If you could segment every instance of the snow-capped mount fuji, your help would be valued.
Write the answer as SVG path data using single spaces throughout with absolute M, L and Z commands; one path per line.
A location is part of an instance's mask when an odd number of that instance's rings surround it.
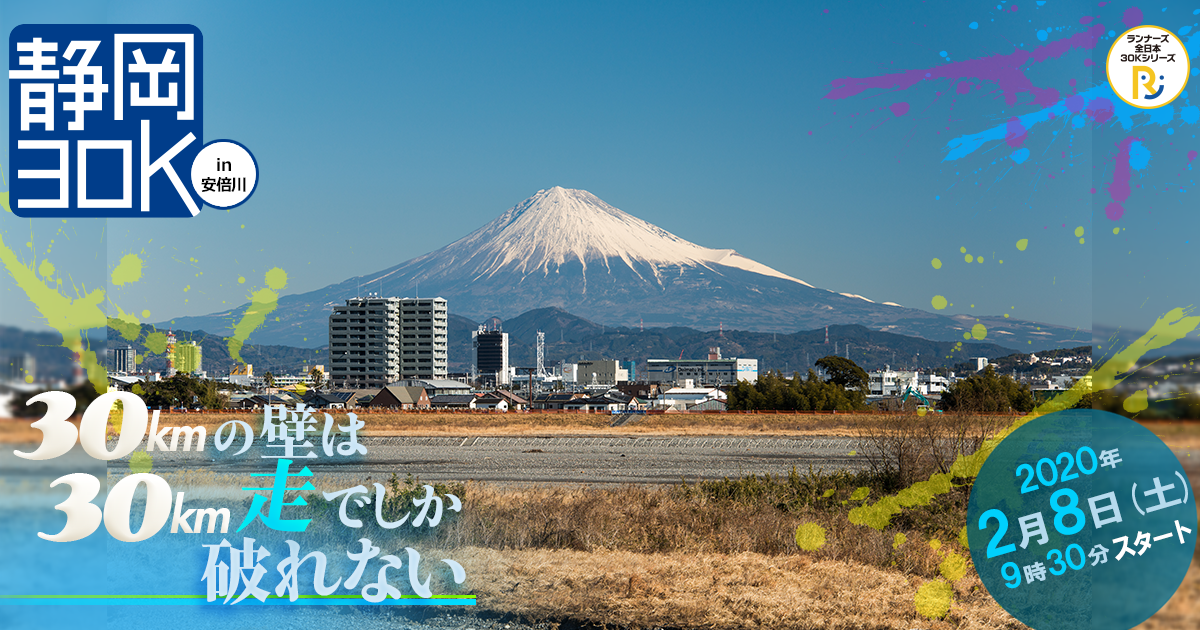
M 615 326 L 687 326 L 703 329 L 729 328 L 756 331 L 791 332 L 838 324 L 861 324 L 869 328 L 941 341 L 958 340 L 976 321 L 972 318 L 954 318 L 819 288 L 728 249 L 712 249 L 691 242 L 607 204 L 590 192 L 556 187 L 542 190 L 501 214 L 498 218 L 445 247 L 382 271 L 360 276 L 311 292 L 282 298 L 276 311 L 280 321 L 270 321 L 252 335 L 253 342 L 317 347 L 327 342 L 327 318 L 333 306 L 369 290 L 390 296 L 441 296 L 447 298 L 451 312 L 478 321 L 494 316 L 506 319 L 535 308 L 558 307 L 598 323 Z M 989 341 L 1015 347 L 1039 349 L 1090 342 L 1090 333 L 1008 319 L 988 318 Z M 221 333 L 233 329 L 246 306 L 228 312 L 173 320 L 176 327 Z
M 662 273 L 684 267 L 703 267 L 715 272 L 714 264 L 812 286 L 743 256 L 732 250 L 711 249 L 695 244 L 609 205 L 588 191 L 556 187 L 543 190 L 504 213 L 495 220 L 449 246 L 413 260 L 413 264 L 431 263 L 423 281 L 430 281 L 464 267 L 475 274 L 474 281 L 509 272 L 528 275 L 560 273 L 563 268 L 578 265 L 582 293 L 586 294 L 588 276 L 613 275 L 613 267 L 625 267 L 642 281 L 664 286 Z

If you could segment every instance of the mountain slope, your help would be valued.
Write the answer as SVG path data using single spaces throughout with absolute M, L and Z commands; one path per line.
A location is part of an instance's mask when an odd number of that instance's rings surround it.
M 327 317 L 332 308 L 368 285 L 387 295 L 439 295 L 448 299 L 451 311 L 477 321 L 490 316 L 512 317 L 533 307 L 559 307 L 605 325 L 687 326 L 712 330 L 722 326 L 747 330 L 788 332 L 842 324 L 861 324 L 868 328 L 944 341 L 959 340 L 975 323 L 818 288 L 727 249 L 712 249 L 697 245 L 615 208 L 586 191 L 555 187 L 538 193 L 504 212 L 496 219 L 448 246 L 382 271 L 357 277 L 311 292 L 282 298 L 276 311 L 280 321 L 271 321 L 252 335 L 254 342 L 317 346 L 327 341 Z M 1090 333 L 999 318 L 988 326 L 1009 345 L 1037 349 L 1090 341 Z M 225 332 L 235 325 L 244 307 L 226 313 L 175 319 L 174 326 Z

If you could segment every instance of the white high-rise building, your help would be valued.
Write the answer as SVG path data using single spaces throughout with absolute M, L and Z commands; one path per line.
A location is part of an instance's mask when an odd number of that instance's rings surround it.
M 401 353 L 400 374 L 402 379 L 446 379 L 448 375 L 448 353 L 447 338 L 448 316 L 447 300 L 439 298 L 404 298 L 400 300 Z

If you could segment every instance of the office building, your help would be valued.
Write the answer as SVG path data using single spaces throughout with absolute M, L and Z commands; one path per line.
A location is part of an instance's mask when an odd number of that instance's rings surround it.
M 699 360 L 689 360 L 649 359 L 647 363 L 647 381 L 653 383 L 666 383 L 679 385 L 690 379 L 699 386 L 714 386 L 731 385 L 741 380 L 754 384 L 757 380 L 758 364 L 757 359 L 721 358 L 719 348 L 712 348 L 707 359 Z
M 476 364 L 480 380 L 495 386 L 511 384 L 508 349 L 508 334 L 497 330 L 486 330 L 481 325 L 478 330 L 472 332 L 473 343 L 476 354 Z
M 128 374 L 136 371 L 136 350 L 131 346 L 126 345 L 125 347 L 117 347 L 110 350 L 111 354 L 111 368 L 114 372 Z
M 26 353 L 22 353 L 8 356 L 7 376 L 10 381 L 17 382 L 25 382 L 30 383 L 36 380 L 36 361 L 32 354 Z

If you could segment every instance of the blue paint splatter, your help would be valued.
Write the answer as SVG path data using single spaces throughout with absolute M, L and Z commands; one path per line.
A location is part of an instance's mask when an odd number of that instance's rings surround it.
M 1027 148 L 1022 148 L 1013 152 L 1010 156 L 1016 164 L 1020 164 L 1027 160 L 1030 154 L 1030 150 Z
M 1111 30 L 1106 34 L 1110 37 L 1115 37 L 1116 34 L 1115 31 Z
M 1150 151 L 1144 147 L 1140 141 L 1135 141 L 1130 143 L 1129 158 L 1129 163 L 1130 167 L 1136 170 L 1144 170 L 1147 166 L 1152 156 Z
M 1046 41 L 1048 38 L 1048 33 L 1044 30 L 1038 30 L 1036 34 L 1038 41 Z
M 1182 27 L 1178 32 L 1179 35 L 1185 35 L 1189 33 L 1192 28 L 1191 24 L 1186 26 Z
M 944 51 L 940 51 L 939 54 L 942 57 L 947 57 L 948 54 L 947 51 L 942 50 Z
M 1181 108 L 1180 114 L 1182 121 L 1188 124 L 1195 124 L 1200 121 L 1200 107 L 1194 106 L 1188 106 Z
M 979 25 L 978 26 L 978 22 L 972 22 L 968 25 L 970 29 L 977 30 Z
M 1173 135 L 1175 132 L 1174 128 L 1168 128 L 1166 132 L 1169 135 Z
M 1155 124 L 1161 126 L 1167 125 L 1174 120 L 1174 106 L 1169 104 L 1159 108 L 1148 110 L 1149 120 L 1147 124 Z
M 1132 130 L 1136 117 L 1140 123 L 1148 118 L 1158 124 L 1169 124 L 1173 111 L 1145 110 L 1133 107 L 1118 99 L 1111 99 L 1112 91 L 1106 82 L 1063 100 L 1052 106 L 1017 117 L 1023 127 L 1031 132 L 1036 125 L 1070 115 L 1073 128 L 1083 128 L 1090 118 L 1078 112 L 1097 103 L 1103 111 L 1110 113 L 1104 117 L 1105 123 L 1116 122 L 1126 131 Z M 945 147 L 947 154 L 942 161 L 958 160 L 973 153 L 990 141 L 1003 141 L 1006 137 L 1008 123 L 1002 123 L 993 127 L 976 133 L 959 136 L 948 141 Z M 1183 119 L 1186 122 L 1200 115 L 1189 110 Z M 1072 100 L 1077 98 L 1086 104 L 1081 108 L 1077 102 Z M 1174 108 L 1170 106 L 1158 109 L 1169 110 Z M 1157 112 L 1162 118 L 1155 118 Z
M 940 195 L 935 195 L 935 200 L 940 200 Z

